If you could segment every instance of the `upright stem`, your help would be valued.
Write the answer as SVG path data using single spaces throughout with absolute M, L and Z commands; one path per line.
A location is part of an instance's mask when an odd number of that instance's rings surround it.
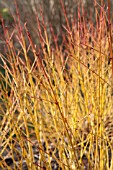
M 112 62 L 112 84 L 113 82 L 113 58 L 112 45 L 112 33 L 111 26 L 110 13 L 110 0 L 108 0 L 108 24 L 109 34 L 108 32 L 109 36 L 109 48 L 110 54 L 110 58 Z

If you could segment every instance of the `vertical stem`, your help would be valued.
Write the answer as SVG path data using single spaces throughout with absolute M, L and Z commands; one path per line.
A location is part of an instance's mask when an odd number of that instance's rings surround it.
M 109 48 L 110 54 L 110 58 L 112 62 L 112 84 L 113 82 L 113 58 L 112 45 L 112 33 L 111 26 L 110 13 L 110 0 L 108 0 L 108 22 L 109 36 Z

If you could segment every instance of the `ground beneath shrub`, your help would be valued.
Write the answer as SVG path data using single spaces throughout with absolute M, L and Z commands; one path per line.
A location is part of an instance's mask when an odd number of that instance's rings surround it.
M 0 170 L 5 170 L 9 169 L 5 166 L 6 165 L 12 169 L 12 170 L 16 168 L 18 170 L 20 170 L 20 162 L 22 162 L 21 168 L 23 169 L 21 170 L 27 170 L 29 169 L 27 165 L 26 160 L 24 158 L 22 159 L 21 151 L 21 147 L 17 144 L 15 144 L 15 147 L 13 152 L 14 160 L 13 162 L 13 158 L 10 153 L 11 153 L 11 150 L 9 146 L 8 145 L 2 154 L 2 156 L 0 158 Z M 58 163 L 53 157 L 52 159 L 52 155 L 53 153 L 57 160 L 58 158 L 59 160 L 59 154 L 57 148 L 55 148 L 53 143 L 50 143 L 49 150 L 49 155 L 51 158 L 51 169 L 54 170 L 62 170 L 62 168 L 60 168 Z M 40 169 L 44 170 L 48 170 L 44 164 L 45 163 L 41 163 L 40 160 L 40 153 L 39 146 L 37 141 L 33 141 L 34 145 L 32 146 L 34 157 L 34 164 L 38 167 L 36 168 L 41 167 L 43 168 Z M 46 153 L 46 149 L 45 142 L 42 142 L 43 149 Z M 0 148 L 0 152 L 1 152 L 3 148 L 1 145 Z M 1 163 L 2 165 L 4 164 L 4 168 L 1 168 Z M 14 167 L 14 163 L 15 165 L 17 167 Z M 43 164 L 43 166 L 41 165 Z

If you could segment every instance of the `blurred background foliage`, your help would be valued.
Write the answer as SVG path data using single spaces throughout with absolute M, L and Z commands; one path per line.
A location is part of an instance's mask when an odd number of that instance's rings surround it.
M 56 34 L 60 34 L 60 32 L 62 29 L 62 25 L 65 24 L 65 20 L 62 9 L 61 5 L 60 0 L 23 0 L 25 1 L 16 0 L 18 7 L 21 20 L 21 22 L 24 24 L 26 21 L 29 29 L 34 42 L 37 43 L 38 43 L 38 39 L 36 37 L 37 32 L 36 15 L 37 14 L 41 21 L 40 8 L 41 8 L 43 12 L 44 17 L 48 32 L 48 34 L 50 30 L 49 27 L 51 23 Z M 63 0 L 64 5 L 67 13 L 68 18 L 70 22 L 70 24 L 74 17 L 76 20 L 78 13 L 77 15 L 78 8 L 79 6 L 81 11 L 82 9 L 82 4 L 84 7 L 85 12 L 85 16 L 89 17 L 93 16 L 95 23 L 95 8 L 92 0 Z M 0 0 L 0 14 L 4 19 L 7 24 L 10 24 L 7 26 L 11 27 L 11 23 L 12 19 L 11 15 L 13 14 L 14 15 L 16 14 L 16 10 L 15 5 L 13 0 L 3 0 L 5 1 Z M 98 10 L 100 9 L 100 6 L 104 6 L 105 12 L 107 12 L 107 1 L 105 0 L 94 0 L 95 5 Z M 113 5 L 113 1 L 111 0 L 111 13 L 112 15 Z
M 13 21 L 13 19 L 9 12 L 8 8 L 3 7 L 5 8 L 0 8 L 0 15 L 4 20 L 10 22 L 8 21 Z

